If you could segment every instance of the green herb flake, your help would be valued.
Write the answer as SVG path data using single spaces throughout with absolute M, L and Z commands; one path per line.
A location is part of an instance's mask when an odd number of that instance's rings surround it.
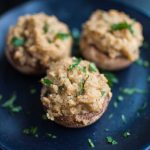
M 114 114 L 112 113 L 108 116 L 108 120 L 109 119 L 113 118 Z
M 121 117 L 121 119 L 123 123 L 127 123 L 127 122 L 126 118 L 124 114 L 122 114 Z
M 118 102 L 116 100 L 113 104 L 114 108 L 117 108 L 118 106 Z
M 36 137 L 38 137 L 38 132 L 37 134 L 38 130 L 38 127 L 34 126 L 33 127 L 27 128 L 26 127 L 23 131 L 24 134 L 29 135 Z
M 44 33 L 47 33 L 49 29 L 49 26 L 47 22 L 45 22 L 43 28 Z
M 121 30 L 128 29 L 133 35 L 134 32 L 132 26 L 133 25 L 126 22 L 121 22 L 119 23 L 112 24 L 111 29 L 111 31 Z
M 88 143 L 91 148 L 95 148 L 95 145 L 93 141 L 91 141 L 93 140 L 89 138 L 88 141 Z
M 25 39 L 23 38 L 13 37 L 11 42 L 14 47 L 16 47 L 23 46 L 25 43 Z
M 140 58 L 141 59 L 139 59 L 135 62 L 136 64 L 141 66 L 148 67 L 150 66 L 149 62 L 146 60 L 144 60 Z
M 101 91 L 101 97 L 105 96 L 106 92 L 105 91 Z
M 86 66 L 82 66 L 84 67 L 80 67 L 79 70 L 80 70 L 84 73 L 86 73 Z
M 46 86 L 51 86 L 49 85 L 53 84 L 53 81 L 48 79 L 49 78 L 42 78 L 41 81 L 42 84 Z
M 107 143 L 113 145 L 115 145 L 119 143 L 110 136 L 107 136 L 106 139 Z
M 79 65 L 82 59 L 80 58 L 74 58 L 73 61 L 73 63 L 69 66 L 68 71 L 71 71 Z
M 145 94 L 145 91 L 141 89 L 135 88 L 121 88 L 120 91 L 124 94 L 131 95 L 137 93 L 141 94 Z
M 107 72 L 103 72 L 103 73 L 107 79 L 108 81 L 109 86 L 111 86 L 112 88 L 113 85 L 118 83 L 119 82 L 117 78 L 113 73 Z
M 57 33 L 56 38 L 64 41 L 68 39 L 70 36 L 70 34 L 68 33 L 59 32 L 61 33 Z
M 43 113 L 42 118 L 43 120 L 47 120 L 48 119 L 46 115 L 44 114 Z
M 3 95 L 1 93 L 0 96 L 0 102 L 3 98 Z
M 97 69 L 94 63 L 90 63 L 89 66 L 89 70 L 92 72 L 97 72 Z
M 148 42 L 144 41 L 142 47 L 145 49 L 149 48 L 149 46 Z
M 107 132 L 111 130 L 107 128 L 103 129 Z
M 30 94 L 35 94 L 36 93 L 36 89 L 35 88 L 31 88 L 30 90 Z
M 126 138 L 127 138 L 131 135 L 130 132 L 127 131 L 123 133 L 123 137 Z
M 147 108 L 148 104 L 148 102 L 146 100 L 143 105 L 138 109 L 138 112 L 141 113 Z
M 124 100 L 124 97 L 120 95 L 117 97 L 118 102 L 119 101 L 120 102 Z
M 47 133 L 47 136 L 51 139 L 56 139 L 57 137 L 57 136 L 50 133 Z
M 16 94 L 13 94 L 6 102 L 2 104 L 2 107 L 10 110 L 11 112 L 16 113 L 21 111 L 22 109 L 22 107 L 20 106 L 15 106 L 14 103 L 17 97 L 16 98 Z
M 84 92 L 84 87 L 85 81 L 82 79 L 79 84 L 79 91 L 77 95 L 78 95 L 78 96 L 83 94 Z

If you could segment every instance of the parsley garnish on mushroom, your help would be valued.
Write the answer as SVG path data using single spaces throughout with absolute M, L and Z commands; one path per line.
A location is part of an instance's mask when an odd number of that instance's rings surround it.
M 23 46 L 25 43 L 25 39 L 20 37 L 13 37 L 11 41 L 12 45 L 15 47 Z
M 90 63 L 89 66 L 89 70 L 92 72 L 97 72 L 97 69 L 94 63 Z
M 47 33 L 49 29 L 49 26 L 47 22 L 45 22 L 43 28 L 44 33 Z
M 33 136 L 38 137 L 38 132 L 37 134 L 38 130 L 38 127 L 34 126 L 33 127 L 27 128 L 26 127 L 23 131 L 24 134 Z
M 128 29 L 133 35 L 134 30 L 133 32 L 133 27 L 132 26 L 134 25 L 127 23 L 125 20 L 124 22 L 116 23 L 112 24 L 111 27 L 111 31 L 121 30 Z
M 68 68 L 68 71 L 71 71 L 79 65 L 82 59 L 80 58 L 75 58 L 74 57 L 73 62 Z
M 56 34 L 56 38 L 64 41 L 70 37 L 70 35 L 71 34 L 67 33 L 60 32 Z
M 42 84 L 46 86 L 51 86 L 49 85 L 53 84 L 53 81 L 48 79 L 49 78 L 42 78 L 41 81 Z

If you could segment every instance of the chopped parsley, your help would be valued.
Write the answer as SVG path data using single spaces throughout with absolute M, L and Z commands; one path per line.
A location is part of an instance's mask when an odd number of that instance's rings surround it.
M 17 97 L 16 98 L 16 94 L 13 94 L 6 102 L 2 104 L 2 108 L 3 107 L 10 110 L 12 112 L 16 113 L 21 111 L 23 109 L 21 108 L 23 107 L 14 105 L 14 103 Z
M 143 94 L 145 93 L 145 91 L 141 89 L 135 88 L 122 88 L 120 89 L 123 94 L 131 95 L 136 93 Z
M 149 102 L 145 101 L 142 106 L 138 109 L 138 115 L 140 115 L 140 113 L 141 113 L 147 108 L 148 104 L 148 103 Z
M 97 69 L 94 63 L 90 63 L 89 66 L 89 70 L 92 72 L 97 72 Z
M 4 99 L 3 98 L 3 95 L 1 93 L 0 95 L 0 100 Z
M 57 136 L 50 133 L 47 133 L 47 136 L 51 139 L 56 139 L 57 137 Z
M 111 31 L 121 30 L 128 29 L 133 35 L 134 32 L 132 26 L 133 25 L 126 22 L 119 22 L 121 23 L 116 23 L 111 25 Z
M 147 49 L 149 46 L 148 42 L 144 41 L 142 47 L 145 49 Z
M 31 88 L 30 90 L 30 94 L 35 94 L 36 93 L 36 89 L 35 88 Z
M 108 116 L 108 120 L 109 119 L 113 118 L 114 114 L 112 113 Z
M 106 77 L 108 81 L 109 86 L 111 86 L 112 88 L 113 84 L 117 84 L 118 83 L 118 79 L 117 78 L 113 73 L 107 72 L 103 72 L 103 73 Z
M 15 47 L 23 46 L 25 43 L 25 39 L 23 38 L 13 37 L 11 41 L 12 45 Z
M 122 101 L 124 100 L 124 97 L 120 95 L 117 97 L 117 101 L 121 102 Z
M 148 61 L 147 60 L 139 59 L 136 61 L 136 64 L 141 65 L 139 66 L 149 67 L 150 65 Z
M 61 33 L 57 33 L 56 38 L 64 41 L 68 39 L 70 36 L 70 34 L 68 33 L 59 32 Z
M 68 71 L 71 71 L 79 65 L 82 59 L 80 58 L 74 58 L 73 61 L 73 63 L 69 66 Z
M 38 127 L 34 126 L 33 127 L 27 128 L 26 127 L 23 131 L 24 134 L 29 135 L 36 137 L 38 137 L 38 132 L 37 134 L 38 130 Z
M 49 29 L 49 26 L 47 22 L 45 22 L 43 28 L 44 33 L 47 33 Z
M 110 145 L 115 145 L 119 143 L 110 136 L 107 136 L 106 139 L 107 143 L 112 144 Z
M 123 137 L 126 138 L 127 138 L 131 135 L 130 132 L 127 131 L 123 133 Z
M 84 88 L 85 80 L 82 79 L 79 84 L 79 91 L 77 95 L 82 95 L 84 92 Z
M 51 86 L 49 85 L 53 84 L 53 81 L 52 81 L 47 78 L 42 78 L 41 81 L 42 84 L 46 86 Z
M 150 75 L 147 80 L 149 83 L 150 81 Z
M 107 132 L 111 130 L 107 128 L 103 129 Z
M 47 120 L 47 116 L 44 114 L 43 113 L 42 118 L 43 120 Z
M 86 73 L 86 66 L 82 66 L 84 67 L 79 67 L 79 70 L 83 72 L 84 73 Z
M 118 106 L 118 102 L 116 100 L 113 104 L 114 108 L 117 108 Z
M 101 97 L 105 96 L 106 92 L 105 91 L 101 91 Z
M 95 148 L 95 145 L 93 141 L 91 141 L 93 140 L 89 138 L 88 141 L 88 143 L 91 148 Z
M 124 114 L 122 114 L 121 117 L 121 119 L 123 123 L 127 123 L 127 122 L 126 118 Z

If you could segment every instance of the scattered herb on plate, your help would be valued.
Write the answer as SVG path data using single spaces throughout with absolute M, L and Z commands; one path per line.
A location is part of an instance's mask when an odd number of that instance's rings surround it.
M 136 88 L 120 88 L 120 90 L 123 94 L 132 95 L 136 93 L 143 94 L 147 93 L 144 91 L 144 90 Z
M 35 88 L 31 88 L 30 90 L 30 94 L 35 94 L 36 93 L 36 89 Z
M 65 33 L 61 32 L 56 34 L 56 38 L 64 41 L 68 39 L 70 36 L 70 34 L 69 33 Z
M 121 117 L 121 119 L 123 123 L 127 123 L 127 122 L 126 118 L 124 114 L 122 114 Z
M 11 41 L 12 45 L 15 47 L 23 46 L 25 43 L 25 39 L 20 37 L 21 38 L 17 37 L 13 37 Z
M 114 115 L 112 112 L 108 117 L 108 119 L 111 119 Z
M 107 136 L 106 139 L 107 143 L 112 144 L 110 145 L 115 145 L 119 143 L 110 136 Z
M 117 98 L 117 102 L 118 101 L 120 102 L 124 100 L 124 97 L 121 95 L 120 94 Z
M 148 42 L 144 41 L 142 47 L 142 48 L 146 49 L 150 47 L 149 46 Z
M 0 102 L 3 98 L 3 95 L 1 93 L 0 96 Z
M 148 82 L 150 82 L 150 75 L 147 79 Z
M 141 59 L 140 57 L 135 63 L 141 66 L 148 67 L 150 66 L 149 61 Z
M 11 112 L 16 113 L 21 111 L 23 109 L 21 108 L 23 107 L 14 105 L 14 103 L 17 97 L 16 94 L 13 94 L 6 102 L 2 104 L 2 107 L 10 110 Z
M 38 132 L 37 134 L 38 130 L 38 127 L 34 126 L 33 126 L 29 128 L 25 128 L 23 131 L 24 134 L 29 135 L 36 137 L 38 137 Z
M 88 141 L 88 143 L 91 148 L 95 148 L 95 145 L 93 141 L 91 141 L 93 140 L 89 138 Z
M 115 100 L 113 104 L 114 108 L 117 108 L 118 106 L 118 102 L 116 101 Z
M 128 138 L 131 134 L 131 133 L 127 131 L 123 133 L 123 137 L 126 138 Z
M 80 58 L 73 58 L 73 63 L 69 66 L 68 71 L 71 71 L 79 65 L 82 59 Z
M 137 112 L 137 116 L 140 116 L 141 113 L 144 112 L 144 111 L 147 107 L 148 106 L 148 102 L 146 101 L 145 101 L 140 108 L 139 108 Z
M 111 130 L 107 128 L 103 129 L 107 132 Z
M 90 63 L 89 66 L 90 73 L 91 72 L 97 72 L 97 69 L 94 63 Z
M 53 84 L 53 81 L 48 79 L 49 78 L 42 78 L 41 81 L 42 84 L 46 86 L 51 86 L 49 85 Z
M 49 137 L 51 139 L 56 139 L 58 137 L 56 135 L 49 133 L 47 133 L 47 137 Z
M 127 29 L 133 34 L 134 33 L 133 28 L 133 24 L 130 24 L 126 22 L 119 22 L 121 23 L 116 23 L 111 25 L 111 31 L 122 30 Z

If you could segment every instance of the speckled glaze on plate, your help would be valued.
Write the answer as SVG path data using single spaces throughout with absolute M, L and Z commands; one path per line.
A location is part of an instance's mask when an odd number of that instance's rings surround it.
M 69 129 L 58 125 L 50 121 L 42 120 L 41 117 L 44 112 L 39 98 L 40 94 L 40 82 L 39 84 L 40 77 L 33 77 L 22 75 L 11 67 L 5 58 L 4 51 L 6 34 L 9 26 L 15 24 L 18 17 L 25 14 L 40 12 L 44 12 L 50 15 L 54 14 L 69 25 L 71 29 L 75 27 L 81 29 L 82 23 L 86 21 L 90 14 L 97 9 L 105 9 L 105 10 L 113 8 L 119 10 L 123 10 L 134 18 L 141 22 L 144 28 L 144 36 L 146 41 L 150 43 L 150 18 L 134 9 L 119 3 L 111 2 L 113 1 L 87 0 L 80 0 L 72 1 L 62 0 L 64 1 L 56 0 L 39 0 L 37 1 L 33 1 L 16 8 L 3 15 L 0 19 L 0 93 L 3 94 L 4 98 L 0 103 L 1 104 L 10 97 L 13 92 L 16 92 L 17 96 L 16 104 L 23 106 L 23 111 L 14 115 L 5 109 L 0 108 L 0 147 L 7 150 L 81 150 L 91 150 L 86 139 L 91 138 L 95 144 L 95 149 L 98 150 L 123 150 L 121 149 L 136 150 L 145 149 L 150 143 L 150 132 L 149 128 L 150 124 L 150 109 L 149 101 L 147 107 L 140 117 L 137 117 L 137 111 L 144 103 L 150 99 L 149 88 L 150 90 L 150 83 L 147 82 L 147 79 L 150 74 L 150 68 L 145 68 L 136 64 L 131 65 L 130 67 L 124 70 L 116 72 L 115 73 L 120 82 L 113 87 L 113 98 L 106 112 L 100 120 L 94 124 L 88 127 L 80 129 Z M 135 87 L 148 91 L 144 94 L 134 94 L 130 96 L 124 95 L 124 101 L 120 103 L 118 108 L 114 108 L 113 104 L 117 97 L 120 87 Z M 21 133 L 23 129 L 32 126 L 38 126 L 39 130 L 39 138 L 28 136 Z M 146 49 L 141 49 L 141 55 L 143 59 L 150 60 L 150 48 Z M 118 141 L 118 145 L 111 145 L 107 144 L 105 138 L 107 136 L 112 136 Z M 122 133 L 127 130 L 131 131 L 131 136 L 126 139 L 123 138 Z M 45 133 L 51 133 L 56 135 L 57 139 L 50 139 L 46 137 Z M 127 121 L 126 125 L 122 122 L 121 117 L 122 113 L 126 116 Z M 30 89 L 35 86 L 37 90 L 36 94 L 30 94 Z M 112 112 L 115 115 L 110 119 L 107 118 Z M 77 50 L 74 49 L 73 55 L 79 55 Z M 106 132 L 105 128 L 109 128 L 110 132 Z

